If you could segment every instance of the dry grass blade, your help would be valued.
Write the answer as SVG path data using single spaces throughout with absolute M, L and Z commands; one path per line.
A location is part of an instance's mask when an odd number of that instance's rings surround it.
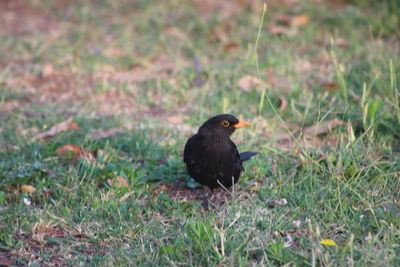
M 125 177 L 120 176 L 115 177 L 117 178 L 108 179 L 107 181 L 109 185 L 109 186 L 117 188 L 122 188 L 124 187 L 129 189 L 130 187 L 129 183 L 128 182 Z

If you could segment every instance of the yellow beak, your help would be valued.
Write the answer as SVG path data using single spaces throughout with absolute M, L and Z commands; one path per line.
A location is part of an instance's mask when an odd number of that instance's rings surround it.
M 239 121 L 239 122 L 233 125 L 233 127 L 238 128 L 244 127 L 248 127 L 252 125 L 251 124 L 245 121 Z

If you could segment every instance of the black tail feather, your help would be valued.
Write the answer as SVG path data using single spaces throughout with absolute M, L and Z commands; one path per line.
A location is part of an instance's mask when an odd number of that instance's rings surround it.
M 253 156 L 259 153 L 255 152 L 243 152 L 238 155 L 240 155 L 240 159 L 243 161 L 245 161 L 249 159 Z

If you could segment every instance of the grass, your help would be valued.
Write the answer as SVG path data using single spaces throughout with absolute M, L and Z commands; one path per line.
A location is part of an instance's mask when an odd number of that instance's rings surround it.
M 29 2 L 7 1 L 0 4 L 2 16 L 0 63 L 0 264 L 41 266 L 46 265 L 196 265 L 207 266 L 290 265 L 313 266 L 319 265 L 398 266 L 400 262 L 400 190 L 399 23 L 396 1 L 347 1 L 333 5 L 328 1 L 301 1 L 288 5 L 271 1 L 261 28 L 262 5 L 248 1 L 221 1 L 165 1 L 153 5 L 145 1 L 55 1 L 38 0 Z M 205 208 L 203 198 L 208 192 L 190 181 L 182 161 L 182 151 L 186 140 L 207 117 L 224 112 L 231 113 L 254 123 L 251 129 L 237 131 L 233 137 L 241 151 L 260 151 L 259 155 L 245 164 L 246 170 L 232 193 L 223 193 L 228 200 L 211 202 Z M 81 128 L 58 133 L 43 142 L 32 137 L 71 117 Z M 73 144 L 96 154 L 73 160 L 57 155 L 56 150 L 66 144 Z M 237 82 L 246 75 L 257 77 L 258 70 L 267 88 L 254 86 L 244 91 Z M 329 127 L 318 134 L 300 135 L 301 130 L 328 122 Z M 130 188 L 111 186 L 107 180 L 121 176 L 129 183 Z M 21 185 L 30 185 L 36 188 L 34 193 L 22 192 Z M 336 245 L 330 246 L 320 244 L 323 239 L 333 240 Z M 332 120 L 340 121 L 339 127 L 333 127 Z

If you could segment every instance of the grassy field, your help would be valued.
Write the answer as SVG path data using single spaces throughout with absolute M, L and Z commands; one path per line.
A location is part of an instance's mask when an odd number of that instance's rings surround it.
M 295 1 L 267 1 L 268 9 L 262 22 L 263 5 L 261 1 L 172 0 L 168 1 L 86 1 L 6 0 L 0 2 L 0 208 L 0 264 L 41 266 L 78 265 L 122 266 L 130 265 L 263 266 L 285 265 L 290 266 L 400 266 L 400 35 L 399 2 L 395 0 L 377 1 Z M 208 191 L 189 179 L 182 158 L 183 147 L 186 141 L 207 118 L 220 113 L 231 113 L 254 124 L 251 128 L 238 130 L 232 137 L 240 151 L 258 151 L 259 155 L 247 162 L 239 183 L 229 193 L 221 190 L 211 197 Z

